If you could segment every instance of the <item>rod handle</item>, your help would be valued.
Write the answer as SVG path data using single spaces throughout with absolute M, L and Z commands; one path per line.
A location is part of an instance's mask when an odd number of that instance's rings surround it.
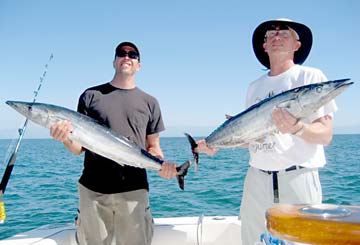
M 5 205 L 3 201 L 1 201 L 0 204 L 0 224 L 3 224 L 6 218 L 6 216 Z

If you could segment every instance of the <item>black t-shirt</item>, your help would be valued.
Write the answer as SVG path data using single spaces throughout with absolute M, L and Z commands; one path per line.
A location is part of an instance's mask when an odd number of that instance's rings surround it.
M 112 131 L 127 138 L 135 143 L 140 147 L 145 149 L 146 145 L 146 135 L 157 133 L 164 130 L 164 126 L 159 105 L 157 100 L 137 87 L 133 89 L 119 89 L 108 83 L 87 89 L 79 98 L 78 111 L 96 120 L 100 123 L 112 129 Z M 94 191 L 106 194 L 117 193 L 141 189 L 149 189 L 146 172 L 144 169 L 128 166 L 122 166 L 111 160 L 103 157 L 85 149 L 84 169 L 79 181 L 84 186 Z

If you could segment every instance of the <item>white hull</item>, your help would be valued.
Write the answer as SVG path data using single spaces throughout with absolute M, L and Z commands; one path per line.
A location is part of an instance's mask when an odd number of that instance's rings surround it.
M 204 217 L 187 217 L 165 218 L 154 218 L 155 226 L 154 235 L 152 245 L 210 245 L 232 245 L 234 244 L 241 245 L 241 222 L 237 216 L 208 216 Z M 62 225 L 48 225 L 42 226 L 33 230 L 16 235 L 5 240 L 0 241 L 0 245 L 20 245 L 24 244 L 49 245 L 76 245 L 75 236 L 75 228 L 74 224 L 64 224 Z

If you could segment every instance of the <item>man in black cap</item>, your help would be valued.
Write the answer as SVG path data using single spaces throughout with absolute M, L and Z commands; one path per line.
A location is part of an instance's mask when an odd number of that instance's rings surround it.
M 68 135 L 72 129 L 71 122 L 63 121 L 53 125 L 50 130 L 51 136 L 60 141 L 74 154 L 79 154 L 85 150 L 84 168 L 78 184 L 79 197 L 79 215 L 77 231 L 77 239 L 80 244 L 111 244 L 113 239 L 119 244 L 150 245 L 153 233 L 153 227 L 152 216 L 150 211 L 148 194 L 149 186 L 145 169 L 132 167 L 127 165 L 121 166 L 117 163 L 94 153 L 84 148 L 76 142 L 69 140 Z M 78 112 L 89 116 L 112 129 L 114 132 L 126 137 L 156 157 L 163 158 L 163 154 L 160 145 L 159 132 L 164 131 L 164 126 L 159 105 L 157 100 L 137 87 L 135 83 L 135 75 L 141 68 L 139 50 L 132 42 L 122 42 L 117 46 L 113 63 L 115 74 L 111 81 L 88 89 L 80 96 L 78 104 Z M 172 178 L 176 176 L 176 164 L 164 162 L 158 174 L 164 178 Z
M 278 129 L 277 133 L 268 135 L 247 145 L 250 155 L 250 166 L 247 173 L 244 185 L 240 214 L 242 222 L 242 244 L 251 245 L 260 241 L 261 234 L 266 232 L 265 219 L 265 211 L 275 203 L 322 203 L 322 194 L 318 171 L 318 167 L 323 167 L 326 163 L 323 146 L 329 144 L 332 139 L 332 120 L 333 114 L 337 109 L 335 102 L 331 101 L 307 118 L 299 120 L 283 109 L 274 109 L 272 116 L 273 120 Z M 310 29 L 305 25 L 286 19 L 265 21 L 255 29 L 253 36 L 253 48 L 256 56 L 262 65 L 269 69 L 267 73 L 251 83 L 248 88 L 246 100 L 246 108 L 262 100 L 287 90 L 308 84 L 322 82 L 327 80 L 326 76 L 318 69 L 307 67 L 301 65 L 306 59 L 310 51 L 312 43 L 312 34 Z M 197 142 L 198 146 L 195 150 L 199 153 L 216 154 L 216 149 L 208 148 L 203 138 Z

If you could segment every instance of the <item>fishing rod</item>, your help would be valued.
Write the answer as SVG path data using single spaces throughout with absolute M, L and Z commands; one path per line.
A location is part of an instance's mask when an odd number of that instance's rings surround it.
M 21 142 L 26 130 L 28 122 L 28 118 L 26 118 L 23 127 L 18 130 L 19 135 L 16 146 L 8 161 L 7 165 L 0 184 L 0 224 L 4 223 L 4 222 L 6 218 L 5 206 L 3 200 L 3 196 L 5 192 L 6 188 L 16 161 L 17 153 L 19 149 Z M 34 97 L 32 103 L 35 103 L 39 92 L 46 75 L 48 67 L 48 65 L 53 58 L 53 54 L 51 54 L 48 61 L 45 66 L 45 70 L 40 78 L 39 84 L 37 90 L 34 91 Z

